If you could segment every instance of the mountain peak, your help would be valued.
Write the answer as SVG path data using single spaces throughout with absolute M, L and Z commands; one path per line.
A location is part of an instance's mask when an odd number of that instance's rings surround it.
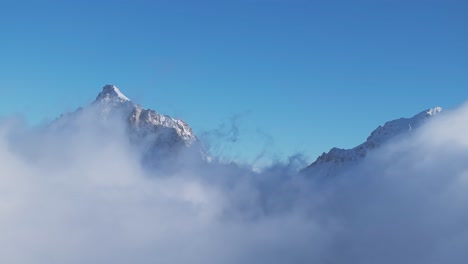
M 127 102 L 131 100 L 123 94 L 116 86 L 110 84 L 106 84 L 103 88 L 102 92 L 99 93 L 96 99 L 96 101 L 108 101 L 113 100 L 111 101 Z
M 421 112 L 418 114 L 410 118 L 401 118 L 386 122 L 383 126 L 377 127 L 370 135 L 365 142 L 351 149 L 344 149 L 332 148 L 328 153 L 324 153 L 314 162 L 303 170 L 308 173 L 313 174 L 323 174 L 330 175 L 346 167 L 355 164 L 367 156 L 368 152 L 385 144 L 394 138 L 405 134 L 411 132 L 413 128 L 417 128 L 424 124 L 429 119 L 434 117 L 444 110 L 440 107 L 434 107 Z
M 198 140 L 190 126 L 182 120 L 163 115 L 151 109 L 145 109 L 140 105 L 134 103 L 127 98 L 115 85 L 109 84 L 104 86 L 94 102 L 89 105 L 74 112 L 63 115 L 54 122 L 53 126 L 59 128 L 65 128 L 70 127 L 74 129 L 81 125 L 82 116 L 86 116 L 86 120 L 92 121 L 91 125 L 112 124 L 123 124 L 124 126 L 114 126 L 111 128 L 123 128 L 128 141 L 135 150 L 141 151 L 142 162 L 150 167 L 167 166 L 163 163 L 172 162 L 179 162 L 179 157 L 187 157 L 189 162 L 210 161 L 210 156 Z M 113 122 L 106 122 L 102 123 L 100 122 L 110 120 Z M 186 162 L 180 159 L 181 164 Z

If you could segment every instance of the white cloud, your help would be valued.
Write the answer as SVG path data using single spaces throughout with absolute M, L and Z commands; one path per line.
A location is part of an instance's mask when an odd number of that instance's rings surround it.
M 170 173 L 150 172 L 140 166 L 140 157 L 127 141 L 122 125 L 112 122 L 103 127 L 83 118 L 77 124 L 79 128 L 71 131 L 58 129 L 48 131 L 44 128 L 26 128 L 16 121 L 3 120 L 0 127 L 0 263 L 272 263 L 464 263 L 468 257 L 468 135 L 468 105 L 433 120 L 412 134 L 377 151 L 357 168 L 324 182 L 296 175 L 288 164 L 276 164 L 258 174 L 241 167 L 215 164 L 185 168 Z

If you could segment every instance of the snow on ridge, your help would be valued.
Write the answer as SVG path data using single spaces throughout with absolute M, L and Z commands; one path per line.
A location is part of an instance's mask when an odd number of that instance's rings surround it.
M 160 114 L 156 111 L 149 109 L 145 109 L 140 105 L 136 104 L 131 101 L 114 85 L 109 84 L 104 86 L 102 92 L 99 93 L 94 104 L 98 106 L 102 115 L 107 115 L 119 112 L 125 116 L 130 126 L 137 130 L 136 132 L 144 134 L 150 134 L 154 133 L 155 129 L 164 127 L 165 128 L 174 129 L 174 131 L 184 142 L 187 147 L 198 141 L 192 130 L 186 122 L 180 119 L 173 118 L 167 115 Z
M 140 105 L 136 105 L 134 109 L 130 116 L 129 121 L 140 129 L 150 129 L 153 127 L 160 126 L 169 128 L 173 128 L 176 132 L 184 141 L 187 146 L 191 145 L 193 143 L 197 140 L 192 130 L 186 122 L 180 119 L 173 118 L 167 115 L 163 115 L 153 110 L 149 109 L 143 109 Z
M 316 161 L 303 170 L 307 173 L 316 173 L 330 175 L 336 170 L 342 169 L 347 166 L 351 166 L 362 159 L 367 156 L 368 152 L 382 145 L 395 137 L 409 132 L 414 128 L 421 126 L 428 118 L 432 118 L 443 111 L 441 107 L 434 107 L 421 112 L 418 114 L 410 118 L 401 118 L 386 122 L 383 126 L 377 127 L 370 135 L 365 142 L 351 149 L 346 149 L 332 148 L 328 153 L 324 153 L 318 157 Z
M 109 84 L 104 86 L 102 92 L 100 93 L 99 94 L 96 100 L 103 100 L 107 101 L 112 99 L 116 100 L 123 102 L 130 102 L 130 99 L 123 94 L 115 85 L 114 85 Z
M 444 110 L 440 107 L 433 107 L 435 108 L 428 109 L 426 112 L 428 115 L 433 116 L 443 111 Z

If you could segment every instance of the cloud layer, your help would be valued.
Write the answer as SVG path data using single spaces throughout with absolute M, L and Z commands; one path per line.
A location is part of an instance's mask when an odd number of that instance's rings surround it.
M 0 124 L 0 263 L 267 263 L 464 263 L 468 257 L 468 145 L 468 105 L 463 107 L 439 117 L 402 139 L 393 142 L 369 155 L 361 165 L 325 181 L 316 181 L 314 177 L 298 175 L 295 158 L 289 164 L 275 164 L 260 173 L 243 167 L 213 163 L 206 166 L 195 165 L 167 172 L 150 171 L 141 167 L 139 154 L 128 142 L 123 125 L 116 121 L 97 123 L 87 118 L 80 119 L 73 129 L 42 127 L 29 128 L 16 119 L 3 119 Z

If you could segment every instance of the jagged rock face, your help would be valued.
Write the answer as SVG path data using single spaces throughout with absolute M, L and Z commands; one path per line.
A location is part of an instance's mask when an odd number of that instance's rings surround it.
M 181 120 L 172 118 L 170 116 L 158 114 L 158 113 L 154 111 L 149 109 L 145 110 L 140 106 L 135 106 L 129 116 L 128 121 L 133 128 L 135 132 L 145 134 L 153 132 L 156 129 L 161 127 L 166 128 L 173 129 L 177 136 L 176 136 L 175 140 L 182 140 L 187 147 L 191 145 L 198 140 L 197 139 L 188 124 Z
M 388 122 L 374 130 L 365 142 L 354 148 L 350 149 L 346 149 L 332 148 L 328 153 L 324 153 L 316 159 L 317 160 L 301 171 L 310 175 L 316 175 L 325 176 L 334 175 L 340 171 L 355 165 L 368 155 L 370 151 L 381 146 L 393 138 L 409 133 L 423 124 L 428 119 L 443 111 L 439 106 L 422 112 L 411 118 L 402 118 Z
M 81 114 L 88 111 L 92 113 L 99 120 L 103 120 L 116 119 L 122 121 L 126 127 L 128 138 L 132 145 L 141 150 L 145 165 L 150 166 L 158 166 L 158 161 L 164 161 L 175 160 L 182 153 L 191 153 L 190 159 L 206 160 L 209 156 L 203 148 L 190 127 L 187 123 L 180 119 L 173 118 L 167 115 L 163 115 L 153 110 L 147 109 L 143 109 L 141 105 L 135 104 L 127 97 L 114 85 L 105 85 L 92 104 L 87 107 L 79 109 L 72 113 L 62 115 L 53 125 L 65 128 L 74 122 L 68 122 L 78 119 Z
M 175 143 L 182 141 L 187 147 L 198 141 L 189 125 L 182 120 L 173 118 L 169 116 L 160 114 L 153 110 L 147 109 L 143 109 L 141 105 L 137 105 L 130 101 L 116 86 L 110 85 L 106 85 L 93 103 L 93 107 L 97 107 L 104 116 L 116 114 L 125 118 L 131 131 L 131 137 L 135 133 L 142 136 L 153 135 L 156 140 L 160 140 L 159 137 L 163 137 L 170 142 L 164 142 L 170 145 L 172 141 Z

